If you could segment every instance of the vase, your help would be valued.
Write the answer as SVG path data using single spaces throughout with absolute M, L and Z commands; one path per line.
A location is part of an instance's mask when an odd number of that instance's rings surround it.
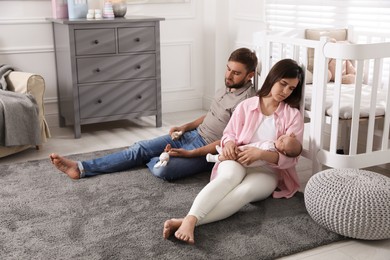
M 127 11 L 127 0 L 111 0 L 112 5 L 113 9 L 113 10 L 115 17 L 124 17 Z

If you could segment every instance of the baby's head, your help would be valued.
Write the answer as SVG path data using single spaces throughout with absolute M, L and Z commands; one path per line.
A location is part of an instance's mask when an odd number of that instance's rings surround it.
M 275 145 L 276 149 L 281 153 L 289 157 L 296 157 L 300 155 L 302 151 L 302 147 L 301 143 L 297 140 L 294 134 L 289 134 L 291 135 L 284 134 L 286 135 L 282 135 L 276 140 Z

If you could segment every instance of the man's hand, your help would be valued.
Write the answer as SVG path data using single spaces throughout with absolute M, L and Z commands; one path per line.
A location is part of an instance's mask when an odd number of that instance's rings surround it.
M 169 153 L 170 156 L 175 157 L 184 157 L 189 158 L 194 157 L 194 150 L 186 150 L 182 148 L 172 148 Z
M 175 131 L 170 135 L 172 140 L 179 140 L 181 137 L 183 133 L 182 131 Z
M 181 130 L 182 134 L 183 134 L 188 131 L 190 131 L 196 129 L 203 121 L 206 115 L 204 115 L 193 121 L 178 127 L 179 126 L 175 126 L 170 129 L 169 134 L 171 137 L 173 133 L 177 131 L 180 132 Z
M 169 134 L 171 137 L 174 132 L 180 132 L 180 130 L 183 134 L 185 131 L 184 127 L 179 127 L 175 126 L 173 127 L 169 130 Z

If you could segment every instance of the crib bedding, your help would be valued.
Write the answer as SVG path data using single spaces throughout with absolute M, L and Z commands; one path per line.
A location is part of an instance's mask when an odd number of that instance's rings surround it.
M 339 119 L 351 119 L 354 99 L 354 92 L 355 84 L 342 84 L 340 104 L 340 110 Z M 371 86 L 363 84 L 362 89 L 361 101 L 360 112 L 360 118 L 366 118 L 369 116 L 371 95 Z M 328 117 L 332 115 L 332 107 L 334 100 L 334 91 L 335 83 L 328 83 L 327 85 L 326 92 L 325 113 Z M 385 89 L 379 89 L 378 92 L 376 108 L 375 113 L 376 116 L 382 116 L 385 114 L 386 104 L 386 98 L 387 94 Z M 310 111 L 312 98 L 313 86 L 312 84 L 307 84 L 305 87 L 305 110 Z

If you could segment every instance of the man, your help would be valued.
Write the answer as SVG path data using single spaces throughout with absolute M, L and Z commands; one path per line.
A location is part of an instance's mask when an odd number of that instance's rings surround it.
M 210 171 L 214 164 L 206 161 L 205 156 L 209 153 L 216 153 L 216 147 L 220 142 L 224 129 L 238 103 L 247 98 L 255 95 L 255 90 L 250 79 L 254 76 L 257 63 L 257 58 L 254 52 L 246 48 L 241 48 L 234 51 L 230 56 L 228 60 L 225 76 L 225 88 L 218 90 L 207 114 L 191 122 L 178 127 L 172 127 L 167 135 L 161 136 L 153 139 L 137 142 L 125 150 L 98 158 L 86 161 L 73 161 L 53 153 L 50 155 L 50 159 L 57 169 L 67 174 L 70 178 L 75 179 L 92 176 L 105 173 L 109 173 L 121 171 L 146 164 L 149 169 L 155 176 L 163 179 L 169 181 L 194 175 L 201 172 Z M 163 167 L 154 167 L 159 160 L 159 156 L 164 150 L 168 143 L 171 147 L 169 154 L 170 159 L 167 165 Z M 182 135 L 178 139 L 170 137 L 177 131 L 181 131 Z

